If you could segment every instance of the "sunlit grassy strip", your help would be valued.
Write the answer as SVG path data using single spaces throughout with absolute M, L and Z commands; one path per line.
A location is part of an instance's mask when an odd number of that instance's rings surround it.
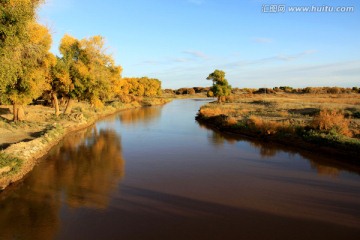
M 317 109 L 310 109 L 309 113 L 305 113 L 297 114 L 304 108 L 295 109 L 284 108 L 284 105 L 289 104 L 290 108 L 295 106 L 285 102 L 267 101 L 242 100 L 242 103 L 229 103 L 221 105 L 217 104 L 209 104 L 202 107 L 199 111 L 198 120 L 202 120 L 222 130 L 244 134 L 269 139 L 277 140 L 281 142 L 285 142 L 291 139 L 298 141 L 299 140 L 322 147 L 332 148 L 343 152 L 348 151 L 351 155 L 360 152 L 359 126 L 357 124 L 358 120 L 354 121 L 344 117 L 343 111 L 339 110 Z M 353 115 L 356 118 L 357 109 Z M 293 110 L 294 114 L 288 114 Z
M 23 163 L 23 160 L 20 159 L 15 157 L 10 156 L 4 153 L 0 152 L 0 177 L 11 175 L 17 173 L 20 169 Z

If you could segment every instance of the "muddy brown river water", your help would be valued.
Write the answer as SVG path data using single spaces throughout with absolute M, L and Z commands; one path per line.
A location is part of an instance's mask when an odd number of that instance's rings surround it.
M 0 239 L 192 239 L 337 239 L 360 239 L 360 168 L 340 164 L 334 159 L 318 155 L 314 152 L 301 151 L 271 144 L 252 141 L 233 136 L 221 134 L 197 123 L 194 119 L 197 111 L 206 100 L 177 100 L 164 106 L 130 110 L 100 121 L 96 125 L 67 137 L 47 155 L 41 163 L 23 180 L 0 193 Z

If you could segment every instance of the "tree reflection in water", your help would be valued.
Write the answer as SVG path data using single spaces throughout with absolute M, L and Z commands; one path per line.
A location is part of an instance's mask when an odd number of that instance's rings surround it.
M 124 160 L 122 156 L 121 140 L 115 132 L 110 130 L 98 130 L 95 128 L 78 132 L 64 139 L 62 146 L 53 151 L 47 160 L 33 170 L 33 172 L 22 182 L 0 194 L 0 239 L 52 239 L 56 233 L 59 227 L 59 211 L 63 203 L 74 208 L 82 207 L 102 209 L 107 208 L 110 196 L 116 188 L 124 175 Z M 35 226 L 44 226 L 41 231 L 37 231 Z
M 140 122 L 146 125 L 147 124 L 156 120 L 160 118 L 162 110 L 161 106 L 153 106 L 155 107 L 150 107 L 140 108 L 124 111 L 122 113 L 118 115 L 118 117 L 122 124 L 129 125 Z
M 298 149 L 268 142 L 262 142 L 258 140 L 247 138 L 243 136 L 231 134 L 225 134 L 214 129 L 202 123 L 198 123 L 201 128 L 209 130 L 210 136 L 210 142 L 218 147 L 224 145 L 225 143 L 230 144 L 234 144 L 239 141 L 245 141 L 249 143 L 254 148 L 259 150 L 259 153 L 263 159 L 274 157 L 281 152 L 285 152 L 290 155 L 294 155 L 298 154 L 309 161 L 312 168 L 316 170 L 319 175 L 324 175 L 333 177 L 337 177 L 342 171 L 346 171 L 359 174 L 360 176 L 360 168 L 356 166 L 350 165 L 345 164 L 340 161 L 337 161 L 337 159 L 331 160 L 323 156 L 316 155 L 316 153 L 308 151 L 302 151 Z

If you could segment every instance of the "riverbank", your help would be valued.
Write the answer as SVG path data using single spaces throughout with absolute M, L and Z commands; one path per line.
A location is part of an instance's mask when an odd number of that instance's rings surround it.
M 27 106 L 25 110 L 26 116 L 25 121 L 15 123 L 11 121 L 12 115 L 10 110 L 12 106 L 0 105 L 0 133 L 1 137 L 0 142 L 0 190 L 21 179 L 29 172 L 30 172 L 43 156 L 65 136 L 71 132 L 85 128 L 93 124 L 100 119 L 118 112 L 124 110 L 142 107 L 166 104 L 172 100 L 169 98 L 145 98 L 140 101 L 135 101 L 127 103 L 116 101 L 107 104 L 103 108 L 95 109 L 87 103 L 76 103 L 70 115 L 61 115 L 57 117 L 54 114 L 54 109 L 49 107 L 37 105 L 33 106 Z
M 360 119 L 359 94 L 286 94 L 255 94 L 247 95 L 236 95 L 231 98 L 231 101 L 223 104 L 212 103 L 202 106 L 198 113 L 197 120 L 221 131 L 226 132 L 244 135 L 248 137 L 274 142 L 303 149 L 310 150 L 327 154 L 340 156 L 345 161 L 355 164 L 360 164 Z

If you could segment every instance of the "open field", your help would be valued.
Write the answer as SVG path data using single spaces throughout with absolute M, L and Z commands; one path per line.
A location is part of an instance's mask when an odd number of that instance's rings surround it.
M 289 144 L 293 143 L 299 146 L 309 148 L 308 144 L 319 147 L 327 151 L 341 152 L 346 155 L 352 155 L 358 157 L 360 149 L 360 94 L 353 93 L 347 94 L 293 94 L 281 93 L 279 94 L 242 94 L 230 96 L 227 100 L 227 102 L 222 104 L 214 103 L 207 104 L 200 109 L 198 119 L 209 123 L 222 130 L 248 135 L 254 137 L 259 137 L 267 140 L 271 139 Z M 298 141 L 301 141 L 300 146 Z

